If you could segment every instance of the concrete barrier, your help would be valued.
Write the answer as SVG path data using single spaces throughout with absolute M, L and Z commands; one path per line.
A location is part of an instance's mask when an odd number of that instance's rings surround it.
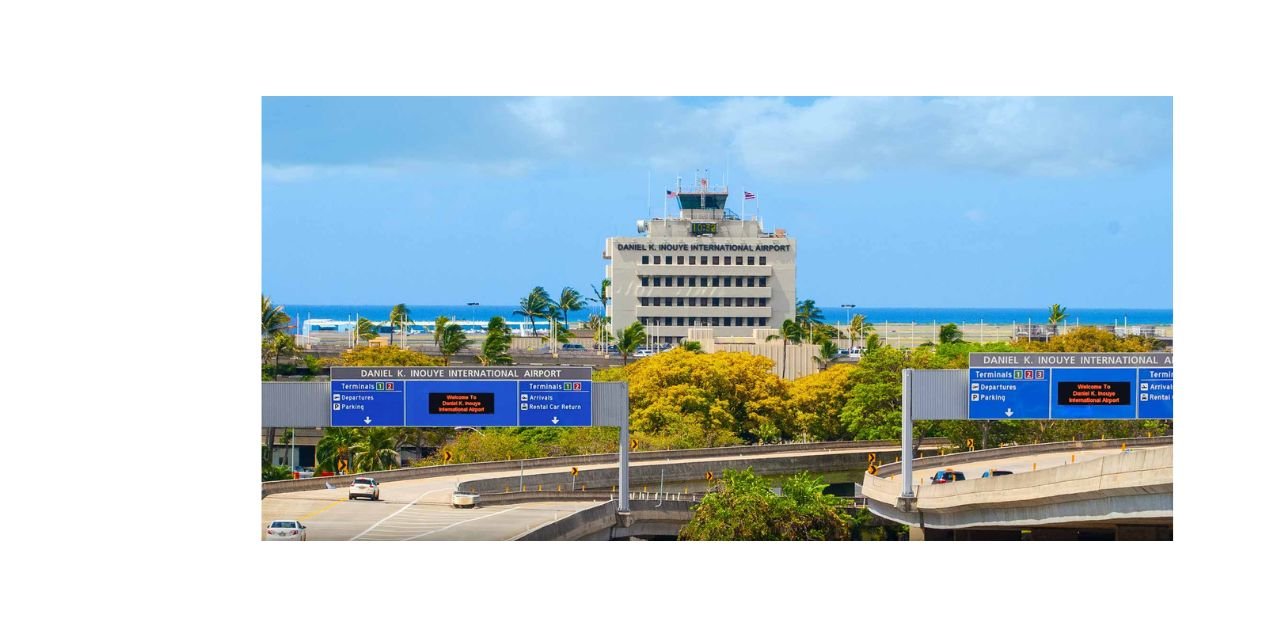
M 336 486 L 348 486 L 354 477 L 371 477 L 381 482 L 428 478 L 464 474 L 520 470 L 522 461 L 511 460 L 418 467 L 338 476 L 282 480 L 262 483 L 262 497 L 280 493 L 323 489 L 327 483 Z M 726 456 L 794 451 L 869 449 L 879 452 L 891 452 L 898 447 L 897 441 L 882 440 L 878 441 L 840 441 L 775 445 L 755 445 L 683 450 L 638 451 L 628 454 L 632 463 L 654 460 L 673 460 L 717 456 Z M 525 470 L 550 467 L 616 464 L 619 458 L 616 453 L 529 459 L 522 462 Z M 949 442 L 945 439 L 925 439 L 921 447 L 933 451 Z

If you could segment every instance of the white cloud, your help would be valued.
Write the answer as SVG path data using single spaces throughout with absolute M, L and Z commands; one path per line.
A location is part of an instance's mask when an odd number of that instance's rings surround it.
M 620 160 L 653 168 L 687 170 L 723 164 L 726 156 L 756 175 L 784 179 L 853 179 L 892 168 L 997 172 L 1025 176 L 1067 177 L 1140 166 L 1171 154 L 1171 122 L 1166 105 L 1157 100 L 1041 98 L 826 98 L 802 106 L 771 98 L 737 98 L 690 106 L 670 99 L 574 99 L 542 98 L 512 102 L 507 109 L 527 132 L 536 152 L 562 157 Z

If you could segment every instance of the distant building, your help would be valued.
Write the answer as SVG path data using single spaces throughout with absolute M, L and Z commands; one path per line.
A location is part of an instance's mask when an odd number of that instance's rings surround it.
M 683 189 L 679 183 L 667 196 L 678 203 L 679 216 L 637 221 L 637 229 L 644 236 L 607 238 L 603 257 L 611 262 L 606 268 L 606 275 L 611 281 L 611 298 L 608 311 L 615 334 L 639 319 L 653 342 L 673 343 L 690 336 L 694 329 L 709 328 L 715 337 L 748 337 L 757 329 L 779 329 L 783 320 L 794 317 L 796 294 L 795 272 L 796 244 L 781 228 L 767 234 L 760 219 L 745 219 L 727 208 L 728 188 L 711 186 L 701 178 L 693 190 Z

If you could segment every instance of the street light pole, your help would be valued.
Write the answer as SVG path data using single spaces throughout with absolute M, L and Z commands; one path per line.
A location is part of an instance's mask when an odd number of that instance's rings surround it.
M 856 304 L 842 304 L 841 307 L 846 309 L 846 327 L 849 328 L 849 345 L 848 349 L 851 353 L 852 345 L 852 336 L 851 323 L 850 310 L 856 307 Z

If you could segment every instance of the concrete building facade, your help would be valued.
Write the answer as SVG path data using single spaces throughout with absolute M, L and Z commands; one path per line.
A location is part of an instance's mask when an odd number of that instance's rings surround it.
M 650 338 L 656 343 L 674 343 L 692 336 L 705 337 L 708 328 L 714 337 L 753 337 L 756 330 L 779 329 L 783 320 L 794 317 L 796 296 L 796 243 L 782 228 L 766 233 L 760 219 L 744 219 L 726 207 L 728 188 L 714 188 L 702 178 L 692 190 L 678 188 L 666 195 L 678 203 L 679 216 L 637 221 L 637 230 L 642 236 L 608 238 L 605 245 L 606 276 L 611 282 L 611 299 L 607 312 L 616 335 L 637 320 L 643 323 Z

